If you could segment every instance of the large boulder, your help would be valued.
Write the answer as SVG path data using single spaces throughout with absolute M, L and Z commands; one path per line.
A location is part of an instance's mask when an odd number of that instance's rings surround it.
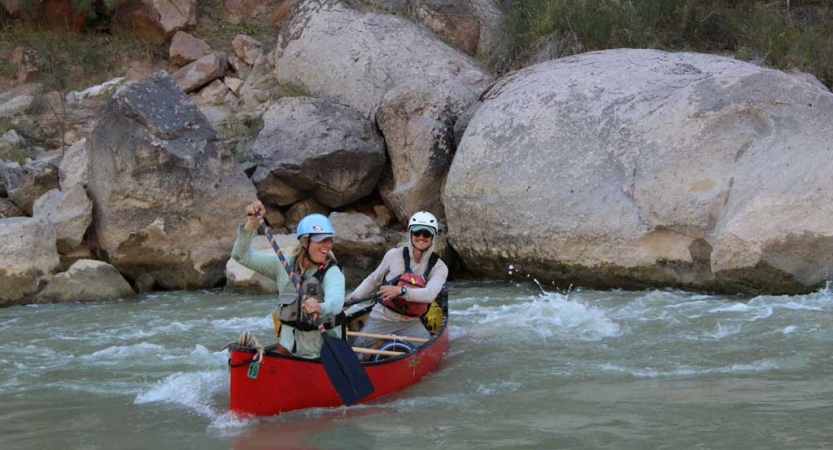
M 7 186 L 9 197 L 16 206 L 30 216 L 33 214 L 33 208 L 35 201 L 48 191 L 59 188 L 59 167 L 61 158 L 61 154 L 52 154 L 28 163 L 23 166 L 16 184 L 10 182 Z M 9 174 L 14 170 L 7 170 Z M 10 175 L 8 180 L 13 179 Z
M 46 286 L 36 297 L 37 302 L 101 301 L 115 300 L 133 297 L 135 293 L 129 284 L 124 278 L 112 265 L 99 261 L 82 259 L 73 263 L 67 271 L 53 276 Z
M 499 21 L 500 9 L 494 0 L 363 0 L 363 2 L 382 11 L 400 15 L 411 18 L 423 24 L 435 32 L 457 48 L 470 55 L 475 55 L 481 48 L 480 42 L 491 37 L 492 30 Z
M 475 5 L 470 1 L 448 0 L 412 0 L 413 14 L 424 24 L 433 30 L 457 48 L 470 55 L 475 55 L 478 48 L 481 27 L 480 20 L 476 12 Z
M 55 229 L 56 233 L 58 251 L 63 254 L 71 251 L 80 245 L 92 220 L 92 204 L 87 195 L 83 186 L 77 184 L 72 187 L 63 191 L 57 189 L 51 190 L 42 196 L 34 203 L 33 212 L 34 217 L 50 222 Z
M 297 193 L 314 198 L 322 204 L 332 208 L 341 207 L 370 194 L 376 185 L 386 160 L 384 151 L 385 145 L 374 124 L 353 109 L 324 100 L 305 97 L 285 97 L 274 103 L 263 116 L 264 125 L 252 149 L 253 161 L 268 170 L 269 174 L 258 173 L 259 188 L 269 193 L 285 191 L 284 186 L 291 187 L 290 193 Z M 280 201 L 276 204 L 288 204 Z
M 283 21 L 275 52 L 275 72 L 280 83 L 305 86 L 310 92 L 356 109 L 374 121 L 378 110 L 387 108 L 379 117 L 378 126 L 385 139 L 392 168 L 380 190 L 382 197 L 401 222 L 418 209 L 427 209 L 441 216 L 440 185 L 446 174 L 453 149 L 447 146 L 454 121 L 491 82 L 491 77 L 465 54 L 443 42 L 423 27 L 395 15 L 355 11 L 345 2 L 337 0 L 306 0 L 296 2 Z
M 444 192 L 451 243 L 474 273 L 504 279 L 510 266 L 543 280 L 602 287 L 678 286 L 715 291 L 792 293 L 813 290 L 833 272 L 833 238 L 830 142 L 833 138 L 833 94 L 815 83 L 777 71 L 719 56 L 646 50 L 613 50 L 573 56 L 538 64 L 509 75 L 490 89 L 468 126 L 453 163 Z
M 482 58 L 490 59 L 492 54 L 496 51 L 497 47 L 508 44 L 509 39 L 503 30 L 503 13 L 498 3 L 493 0 L 471 0 L 472 5 L 480 26 L 478 44 L 476 53 Z
M 222 76 L 228 67 L 227 56 L 224 52 L 212 52 L 185 66 L 175 72 L 171 75 L 176 84 L 186 93 L 191 92 L 201 87 Z
M 341 213 L 333 212 L 329 217 L 336 232 L 334 239 L 333 251 L 343 269 L 347 284 L 351 286 L 356 286 L 377 267 L 389 246 L 393 244 L 386 239 L 387 234 L 367 215 L 359 213 Z
M 8 14 L 13 15 L 18 13 L 21 9 L 21 3 L 20 5 L 21 0 L 0 0 L 0 5 L 5 9 Z
M 0 118 L 10 118 L 19 115 L 24 114 L 26 110 L 30 108 L 42 88 L 40 84 L 34 83 L 15 86 L 14 88 L 3 90 L 0 94 Z
M 40 0 L 33 5 L 32 2 L 27 2 L 28 12 L 31 20 L 41 26 L 55 31 L 80 33 L 83 29 L 87 22 L 87 15 L 78 8 L 77 1 L 71 0 Z
M 140 37 L 154 45 L 162 45 L 168 42 L 176 32 L 197 25 L 197 0 L 138 0 L 132 1 L 120 2 L 115 9 L 113 20 L 116 24 L 129 29 Z
M 46 105 L 37 118 L 40 129 L 47 135 L 59 137 L 54 143 L 57 147 L 66 144 L 73 144 L 89 134 L 97 124 L 106 104 L 106 100 L 114 92 L 117 85 L 121 83 L 124 79 L 116 78 L 105 83 L 87 88 L 79 92 L 75 91 L 70 92 L 65 95 L 58 91 L 51 91 L 44 94 L 41 101 Z
M 90 145 L 87 138 L 82 138 L 64 151 L 64 155 L 59 165 L 60 183 L 61 189 L 68 190 L 76 185 L 86 186 L 88 178 Z
M 0 160 L 0 196 L 8 196 L 8 191 L 16 188 L 20 184 L 20 179 L 23 175 L 23 170 L 19 163 L 10 161 Z
M 91 136 L 87 186 L 94 205 L 90 245 L 100 258 L 113 264 L 123 274 L 133 281 L 143 275 L 150 275 L 158 287 L 166 289 L 189 289 L 216 285 L 224 276 L 224 267 L 233 243 L 236 227 L 247 204 L 256 198 L 253 185 L 219 141 L 216 134 L 198 109 L 163 71 L 145 80 L 123 85 L 109 101 L 104 117 Z
M 7 218 L 25 216 L 25 214 L 18 208 L 7 198 L 0 197 L 0 219 Z
M 222 0 L 224 10 L 226 14 L 228 21 L 233 24 L 243 23 L 248 24 L 252 23 L 269 24 L 270 18 L 270 14 L 282 4 L 284 0 Z M 292 0 L 285 0 L 287 2 Z
M 232 258 L 229 258 L 226 265 L 226 291 L 238 293 L 265 294 L 273 294 L 277 293 L 277 284 L 275 280 L 253 271 L 243 266 Z M 282 252 L 285 256 L 291 254 L 298 242 L 294 234 L 272 234 Z M 266 236 L 255 236 L 252 241 L 251 245 L 251 249 L 257 252 L 261 252 L 271 254 L 275 254 L 271 244 Z
M 32 218 L 8 218 L 0 220 L 0 275 L 0 306 L 23 303 L 31 300 L 33 294 L 37 293 L 44 278 L 60 268 L 60 262 L 56 247 L 56 234 L 52 226 L 47 222 Z
M 326 216 L 330 214 L 330 210 L 313 199 L 309 198 L 294 203 L 286 212 L 284 226 L 291 231 L 296 231 L 298 223 L 306 216 L 312 214 L 321 214 Z
M 178 31 L 172 36 L 171 44 L 169 48 L 170 62 L 173 66 L 180 67 L 186 65 L 203 57 L 211 52 L 211 47 L 204 41 L 188 33 L 182 31 Z

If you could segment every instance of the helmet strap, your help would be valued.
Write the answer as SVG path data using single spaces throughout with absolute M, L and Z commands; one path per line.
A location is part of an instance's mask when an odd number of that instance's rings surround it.
M 306 246 L 304 246 L 304 256 L 306 260 L 312 267 L 309 268 L 320 266 L 322 263 L 316 263 L 309 252 L 309 248 L 311 244 L 312 240 L 311 239 L 307 239 Z M 324 263 L 327 263 L 326 262 L 326 256 L 325 259 Z

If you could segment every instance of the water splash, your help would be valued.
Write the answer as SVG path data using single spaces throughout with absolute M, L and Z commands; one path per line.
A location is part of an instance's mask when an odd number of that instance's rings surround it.
M 560 293 L 547 293 L 543 290 L 542 295 L 518 298 L 516 303 L 496 305 L 474 305 L 467 309 L 456 313 L 480 325 L 489 325 L 489 327 L 480 327 L 481 330 L 493 330 L 488 332 L 510 342 L 527 339 L 531 337 L 549 337 L 562 336 L 576 338 L 582 340 L 597 340 L 618 335 L 620 326 L 608 318 L 603 310 L 570 300 Z
M 220 414 L 211 398 L 227 390 L 228 382 L 228 370 L 213 370 L 211 371 L 187 372 L 173 373 L 137 396 L 134 401 L 135 404 L 141 404 L 157 402 L 174 404 L 184 406 L 208 417 L 215 418 Z

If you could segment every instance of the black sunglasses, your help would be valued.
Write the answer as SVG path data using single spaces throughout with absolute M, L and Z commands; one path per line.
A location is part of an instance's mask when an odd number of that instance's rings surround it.
M 410 233 L 414 236 L 416 236 L 426 238 L 433 237 L 433 234 L 426 230 L 420 230 L 418 231 L 413 231 Z

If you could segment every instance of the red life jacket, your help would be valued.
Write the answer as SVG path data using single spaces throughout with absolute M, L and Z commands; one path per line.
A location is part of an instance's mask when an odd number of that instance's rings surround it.
M 410 268 L 410 259 L 408 247 L 403 247 L 403 255 L 405 272 L 399 276 L 387 282 L 386 284 L 393 285 L 400 287 L 415 288 L 424 288 L 427 283 L 425 278 L 429 276 L 439 257 L 435 252 L 431 254 L 424 276 L 412 272 Z M 412 317 L 422 317 L 428 310 L 430 303 L 412 302 L 401 297 L 397 297 L 392 299 L 381 301 L 382 305 L 400 314 Z

